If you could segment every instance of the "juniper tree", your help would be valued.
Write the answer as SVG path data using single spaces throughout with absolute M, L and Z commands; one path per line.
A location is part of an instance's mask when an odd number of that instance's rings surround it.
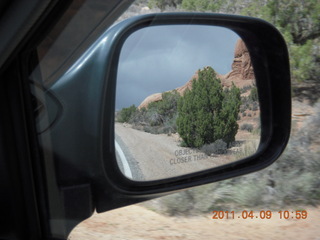
M 219 139 L 222 139 L 227 142 L 233 141 L 238 129 L 237 118 L 240 107 L 240 89 L 234 86 L 228 91 L 223 90 L 220 79 L 217 76 L 215 71 L 211 67 L 207 67 L 198 71 L 198 79 L 193 79 L 192 84 L 192 89 L 185 92 L 184 96 L 179 99 L 178 106 L 178 111 L 177 126 L 179 135 L 187 146 L 199 148 L 205 144 L 209 144 Z

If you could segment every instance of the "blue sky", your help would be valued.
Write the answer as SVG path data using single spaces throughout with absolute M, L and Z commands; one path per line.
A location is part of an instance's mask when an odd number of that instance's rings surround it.
M 212 66 L 219 74 L 224 74 L 230 72 L 234 54 L 234 50 L 236 42 L 240 37 L 229 29 L 219 27 L 198 25 L 172 25 L 170 26 L 156 26 L 144 28 L 137 31 L 128 37 L 123 46 L 120 56 L 117 81 L 116 110 L 135 104 L 137 106 L 149 95 L 174 89 L 183 85 L 190 80 L 193 75 L 197 70 L 207 66 Z

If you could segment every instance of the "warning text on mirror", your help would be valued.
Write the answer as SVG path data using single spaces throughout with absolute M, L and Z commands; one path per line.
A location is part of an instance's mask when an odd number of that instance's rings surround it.
M 208 159 L 208 156 L 198 150 L 186 149 L 182 149 L 184 150 L 177 150 L 175 151 L 175 155 L 176 157 L 172 159 L 170 159 L 170 165 L 181 164 L 185 163 L 194 162 L 202 160 Z M 193 155 L 194 154 L 196 155 Z

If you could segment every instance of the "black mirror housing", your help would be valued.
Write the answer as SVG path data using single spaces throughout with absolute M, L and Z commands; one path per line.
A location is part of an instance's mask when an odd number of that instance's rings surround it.
M 261 141 L 258 151 L 252 156 L 232 164 L 213 169 L 168 179 L 145 182 L 134 182 L 124 177 L 117 169 L 115 162 L 109 160 L 115 158 L 113 147 L 105 151 L 105 156 L 104 160 L 106 174 L 113 184 L 126 195 L 139 196 L 151 196 L 154 194 L 161 193 L 203 184 L 237 176 L 259 170 L 268 166 L 279 157 L 285 147 L 289 137 L 291 120 L 291 98 L 289 64 L 288 55 L 285 42 L 279 32 L 272 26 L 264 21 L 252 18 L 236 16 L 213 14 L 197 14 L 182 13 L 178 14 L 159 14 L 143 16 L 128 20 L 115 27 L 114 38 L 114 50 L 108 77 L 111 85 L 106 96 L 110 96 L 114 94 L 115 90 L 114 79 L 116 79 L 118 58 L 121 47 L 125 39 L 133 32 L 143 27 L 150 26 L 177 24 L 187 24 L 210 25 L 228 28 L 238 34 L 244 41 L 249 51 L 255 73 L 260 103 L 261 115 Z M 114 129 L 108 127 L 103 128 L 108 129 L 104 136 L 106 136 L 105 142 L 110 144 L 113 140 Z M 113 118 L 110 118 L 110 110 L 104 114 L 111 121 L 103 121 L 108 126 L 114 126 Z M 105 102 L 114 102 L 114 95 Z
M 52 143 L 55 147 L 55 163 L 58 183 L 63 188 L 73 191 L 79 187 L 79 195 L 91 192 L 93 201 L 87 208 L 95 207 L 98 213 L 131 204 L 179 190 L 238 176 L 260 170 L 272 164 L 282 153 L 289 139 L 291 124 L 291 97 L 289 60 L 286 44 L 280 33 L 270 24 L 262 20 L 248 17 L 218 14 L 196 13 L 166 13 L 140 16 L 126 20 L 110 28 L 78 61 L 55 85 L 51 86 L 50 91 L 61 102 L 64 109 L 56 124 L 52 126 L 51 135 Z M 139 29 L 150 26 L 169 25 L 173 24 L 208 25 L 222 27 L 232 30 L 242 38 L 248 48 L 254 69 L 260 104 L 261 130 L 260 144 L 257 152 L 253 155 L 239 161 L 216 168 L 166 179 L 142 182 L 132 181 L 124 176 L 117 165 L 114 140 L 114 125 L 116 80 L 119 57 L 122 46 L 128 36 Z M 75 86 L 82 91 L 73 92 Z

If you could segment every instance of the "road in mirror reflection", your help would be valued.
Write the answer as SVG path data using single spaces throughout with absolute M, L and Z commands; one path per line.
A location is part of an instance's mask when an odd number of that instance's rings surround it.
M 193 25 L 173 25 L 171 26 L 156 26 L 140 29 L 128 37 L 124 43 L 120 56 L 117 80 L 115 134 L 116 157 L 120 168 L 125 176 L 136 181 L 147 181 L 178 176 L 212 168 L 234 162 L 254 154 L 259 146 L 260 138 L 260 113 L 253 69 L 248 51 L 244 43 L 239 36 L 230 30 L 220 27 Z

